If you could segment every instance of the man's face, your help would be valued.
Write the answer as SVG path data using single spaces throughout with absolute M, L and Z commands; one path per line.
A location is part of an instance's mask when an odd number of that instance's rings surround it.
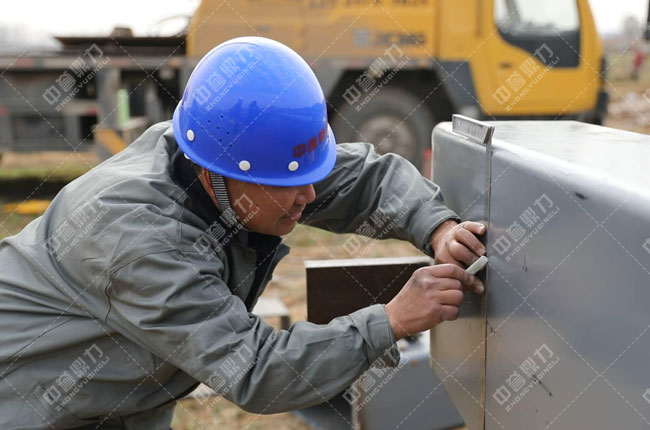
M 226 178 L 226 184 L 230 198 L 231 206 L 244 226 L 250 230 L 260 233 L 279 236 L 287 234 L 292 231 L 300 217 L 306 205 L 314 200 L 315 192 L 312 185 L 308 185 L 296 187 L 285 187 L 262 185 Z

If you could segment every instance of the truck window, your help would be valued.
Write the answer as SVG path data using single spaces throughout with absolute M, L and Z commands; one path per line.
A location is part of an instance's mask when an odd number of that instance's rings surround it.
M 544 63 L 548 66 L 561 67 L 575 67 L 579 64 L 580 52 L 580 21 L 579 12 L 576 0 L 494 0 L 494 17 L 497 28 L 502 38 L 507 42 L 523 49 L 538 57 Z M 544 51 L 545 55 L 540 55 L 540 49 Z

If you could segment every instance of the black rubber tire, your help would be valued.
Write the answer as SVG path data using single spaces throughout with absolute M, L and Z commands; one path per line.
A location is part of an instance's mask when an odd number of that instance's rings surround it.
M 378 153 L 394 152 L 404 156 L 419 168 L 422 161 L 422 152 L 431 146 L 431 132 L 435 124 L 434 117 L 427 105 L 419 98 L 410 92 L 400 88 L 381 88 L 367 103 L 363 104 L 363 94 L 352 106 L 344 100 L 333 114 L 332 126 L 338 143 L 361 141 L 367 141 L 376 146 Z M 356 106 L 363 106 L 357 111 Z M 407 144 L 402 142 L 413 141 Z

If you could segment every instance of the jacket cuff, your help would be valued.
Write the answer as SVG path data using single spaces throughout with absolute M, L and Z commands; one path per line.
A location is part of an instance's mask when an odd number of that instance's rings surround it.
M 426 254 L 433 258 L 435 257 L 431 242 L 431 237 L 434 231 L 444 222 L 451 219 L 458 222 L 462 222 L 461 218 L 454 212 L 450 210 L 443 210 L 422 218 L 417 217 L 413 224 L 415 228 L 414 233 L 415 240 L 414 245 L 416 246 Z
M 350 315 L 356 327 L 365 341 L 367 355 L 370 366 L 379 368 L 386 367 L 396 367 L 400 360 L 400 353 L 397 347 L 393 331 L 386 313 L 384 304 L 375 304 L 354 312 Z

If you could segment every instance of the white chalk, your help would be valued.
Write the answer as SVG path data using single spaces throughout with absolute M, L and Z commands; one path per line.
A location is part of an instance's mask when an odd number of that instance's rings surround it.
M 469 274 L 474 275 L 484 268 L 487 264 L 488 263 L 488 259 L 486 256 L 482 256 L 470 266 L 465 271 L 469 273 Z

